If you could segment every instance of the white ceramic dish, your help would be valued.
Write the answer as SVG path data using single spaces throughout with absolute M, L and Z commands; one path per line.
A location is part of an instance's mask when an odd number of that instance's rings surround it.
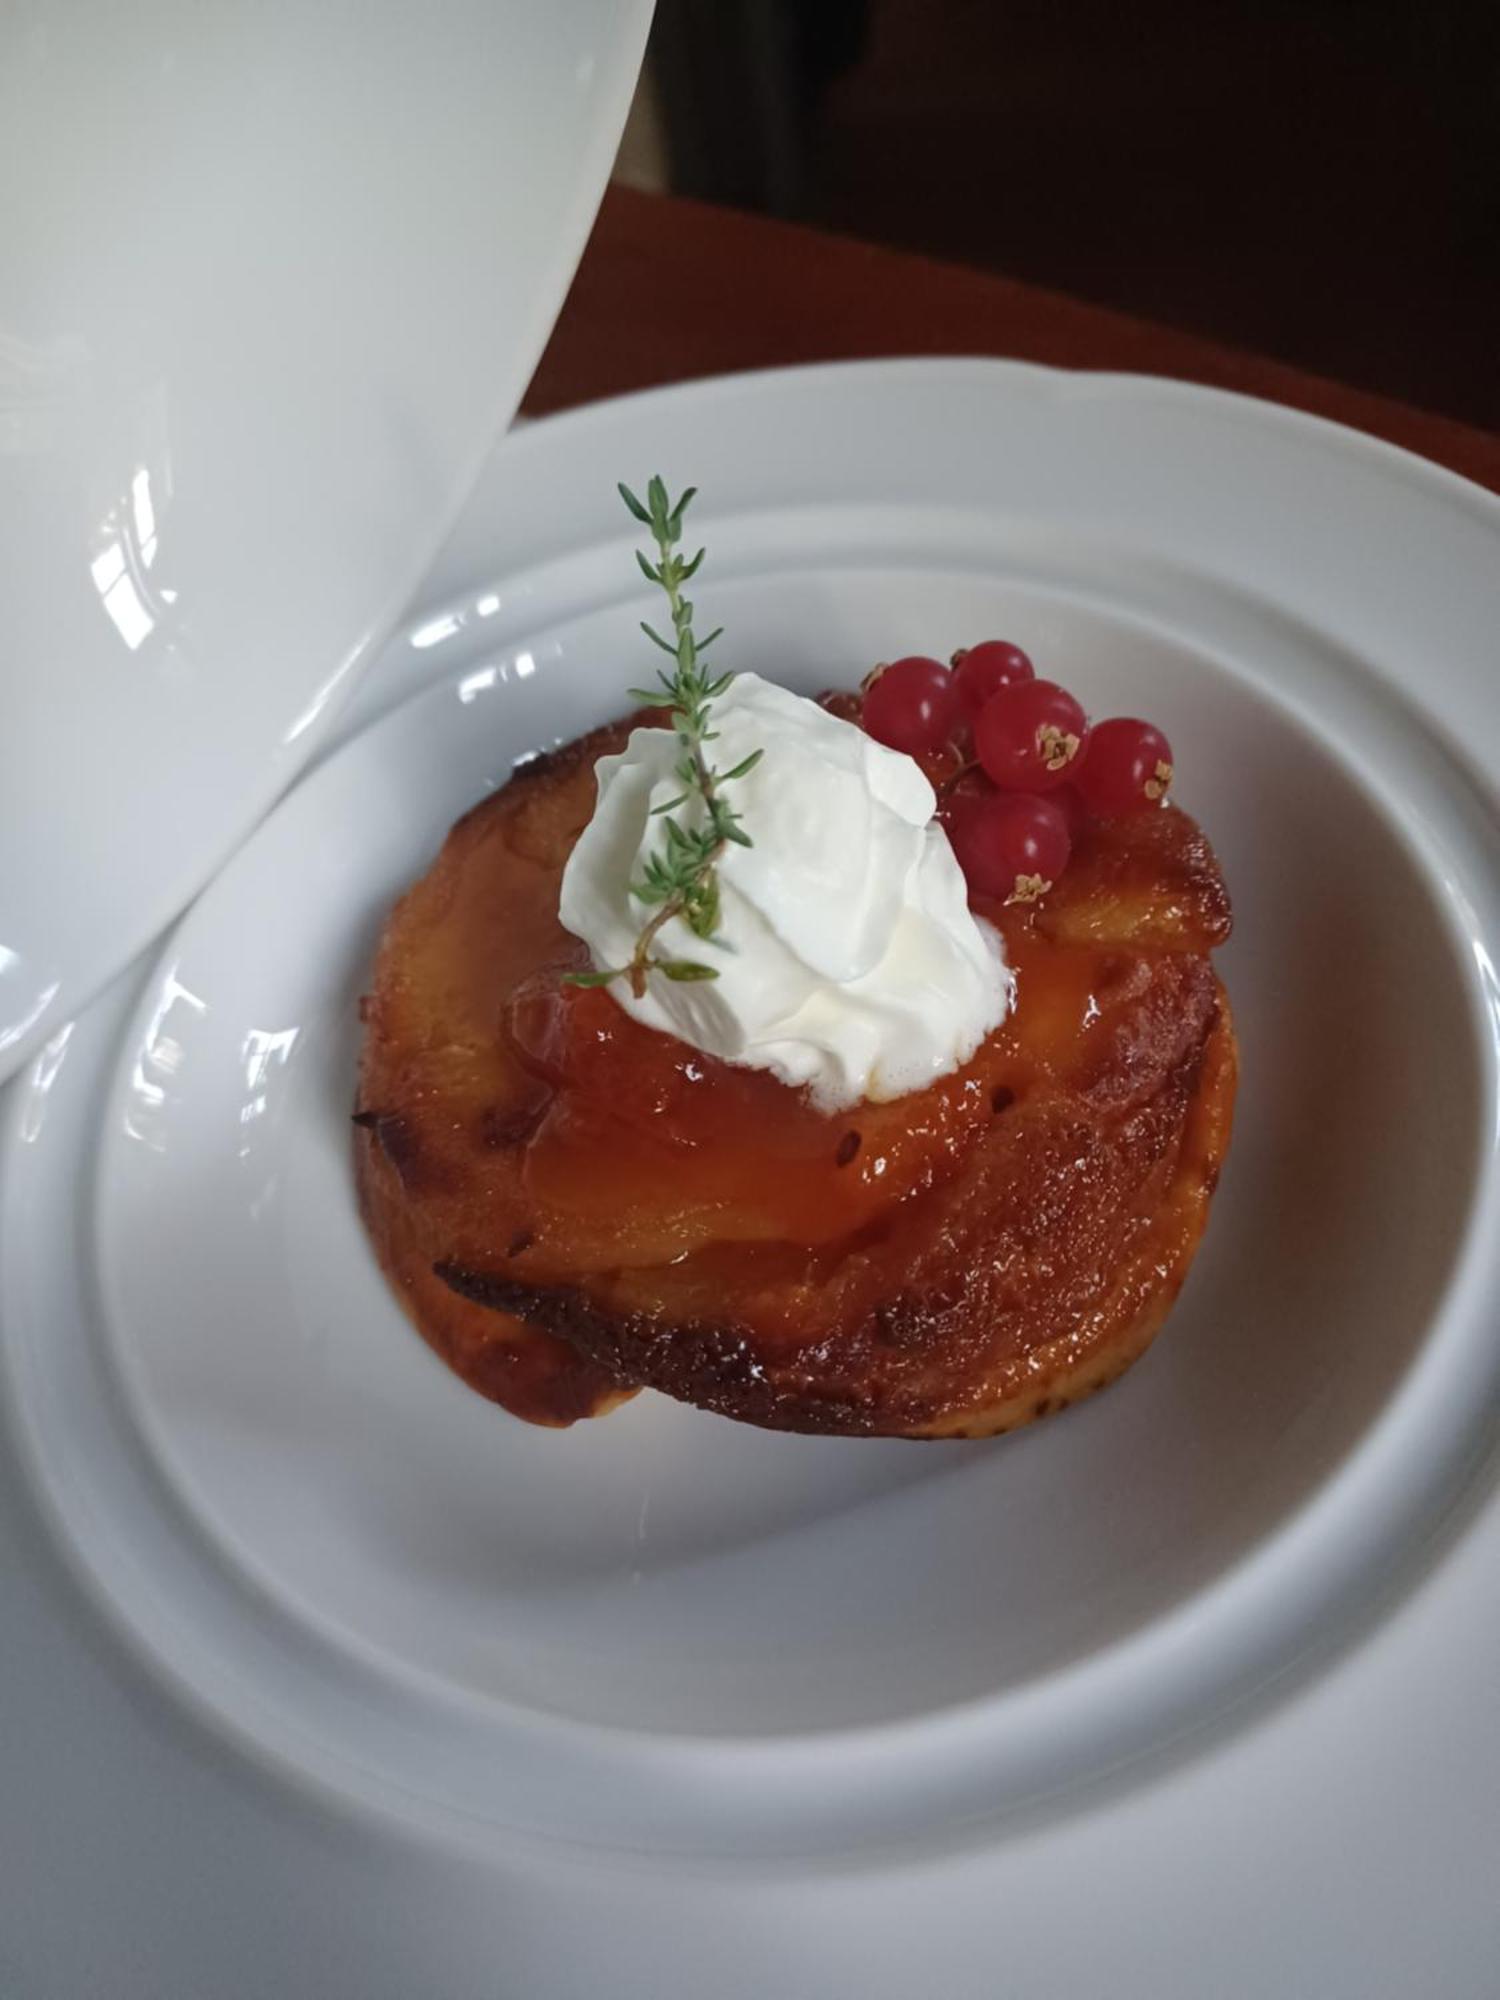
M 1412 459 L 1282 411 L 1168 385 L 955 362 L 796 372 L 639 398 L 536 427 L 500 450 L 411 623 L 362 691 L 345 737 L 214 881 L 156 964 L 54 1039 L 9 1093 L 0 1156 L 0 1353 L 17 1466 L 91 1601 L 149 1679 L 228 1746 L 208 1815 L 241 1882 L 274 1883 L 262 1818 L 319 1830 L 298 1931 L 351 1993 L 409 1992 L 419 1964 L 391 1933 L 428 1940 L 445 1993 L 907 1992 L 942 1960 L 944 1993 L 994 1992 L 1039 1993 L 1479 1992 L 1500 1934 L 1492 1887 L 1499 1757 L 1488 1724 L 1500 1622 L 1484 1573 L 1500 1556 L 1490 1472 L 1500 1387 L 1494 1206 L 1500 869 L 1493 792 L 1500 722 L 1486 679 L 1500 504 Z M 357 997 L 381 914 L 458 813 L 526 752 L 609 714 L 639 666 L 629 536 L 611 487 L 655 469 L 702 484 L 703 606 L 728 625 L 736 659 L 808 686 L 856 677 L 875 655 L 1010 632 L 1100 709 L 1127 702 L 1169 722 L 1188 802 L 1219 843 L 1238 909 L 1226 962 L 1246 1057 L 1240 1128 L 1206 1249 L 1163 1342 L 1118 1389 L 1060 1422 L 991 1446 L 915 1447 L 768 1437 L 651 1398 L 563 1436 L 529 1431 L 471 1397 L 434 1362 L 384 1294 L 352 1215 L 347 1148 Z M 203 1775 L 136 1747 L 131 1724 L 99 1695 L 76 1727 L 210 1907 L 222 1892 L 172 1833 Z M 42 1731 L 77 1645 L 37 1601 L 4 1696 Z M 217 1992 L 276 1990 L 156 1889 L 159 1962 L 212 1967 Z M 69 1776 L 20 1748 L 0 1796 L 67 1827 Z M 55 1893 L 23 1846 L 20 1879 L 44 1913 Z M 362 1911 L 350 1869 L 382 1887 Z M 112 1893 L 139 1867 L 115 1853 Z
M 594 216 L 639 66 L 650 0 L 439 0 L 437 5 L 150 0 L 125 8 L 81 0 L 0 9 L 0 867 L 0 1079 L 16 1068 L 179 910 L 299 768 L 422 575 L 542 351 Z

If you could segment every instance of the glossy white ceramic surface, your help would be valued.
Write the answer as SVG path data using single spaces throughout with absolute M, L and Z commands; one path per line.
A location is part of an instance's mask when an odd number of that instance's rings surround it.
M 430 6 L 162 1 L 22 0 L 0 12 L 0 1078 L 7 1074 L 183 905 L 298 768 L 422 573 L 543 346 L 594 214 L 639 64 L 650 0 L 438 0 Z
M 982 633 L 1011 633 L 1099 710 L 1170 716 L 1184 797 L 1208 814 L 1238 901 L 1239 938 L 1225 955 L 1249 1077 L 1230 1176 L 1206 1252 L 1160 1349 L 1117 1392 L 1002 1449 L 773 1437 L 651 1397 L 561 1437 L 513 1423 L 463 1389 L 417 1340 L 372 1263 L 351 1199 L 349 1110 L 372 927 L 457 817 L 526 751 L 612 712 L 638 661 L 644 598 L 538 631 L 403 705 L 313 774 L 199 900 L 146 991 L 102 1109 L 96 1225 L 102 1338 L 150 1456 L 187 1511 L 291 1628 L 332 1654 L 301 1695 L 322 1741 L 458 1808 L 571 1836 L 745 1845 L 929 1832 L 986 1798 L 992 1807 L 1112 1761 L 1295 1650 L 1421 1519 L 1432 1490 L 1414 1466 L 1394 1468 L 1377 1512 L 1337 1501 L 1338 1479 L 1421 1374 L 1484 1168 L 1481 1126 L 1494 1093 L 1469 944 L 1398 832 L 1346 772 L 1211 648 L 1010 580 L 934 562 L 915 514 L 887 547 L 833 568 L 787 569 L 792 547 L 698 594 L 739 658 L 770 666 L 802 688 L 855 683 L 896 632 L 941 654 Z M 756 1746 L 803 1738 L 810 1763 L 845 1731 L 870 1732 L 858 1802 L 790 1788 L 768 1827 L 751 1804 Z M 339 1655 L 371 1672 L 403 1726 L 349 1739 L 338 1712 Z M 1428 1473 L 1450 1478 L 1476 1417 L 1463 1402 L 1428 1427 Z M 673 1835 L 665 1787 L 689 1763 L 716 1774 Z M 1277 1543 L 1302 1511 L 1323 1523 L 1294 1561 Z M 443 1693 L 442 1719 L 403 1692 L 412 1681 Z M 1465 858 L 1469 894 L 1488 895 L 1480 863 Z M 1372 1234 L 1369 1217 L 1398 1214 L 1403 1230 Z
M 35 1593 L 0 1665 L 8 1715 L 0 1796 L 26 1800 L 17 1879 L 43 1914 L 61 1905 L 40 1859 L 84 1768 L 94 1796 L 124 1800 L 171 1870 L 83 1835 L 114 1937 L 151 1910 L 156 1967 L 246 1996 L 295 1953 L 279 1931 L 249 1968 L 225 1947 L 219 1879 L 283 1900 L 276 1817 L 302 1872 L 287 1935 L 329 1967 L 329 1992 L 400 1994 L 425 1962 L 444 1993 L 904 1995 L 937 1977 L 945 1994 L 1480 1993 L 1500 1939 L 1493 1889 L 1497 1507 L 1496 952 L 1500 949 L 1499 714 L 1485 690 L 1497 503 L 1400 455 L 1255 405 L 1159 385 L 952 363 L 828 371 L 703 386 L 539 425 L 500 451 L 420 611 L 365 684 L 350 731 L 217 879 L 156 965 L 55 1038 L 8 1094 L 0 1146 L 0 1363 L 14 1460 L 91 1602 L 150 1682 L 209 1729 L 205 1776 L 142 1746 L 118 1703 L 60 1706 L 83 1672 Z M 358 1236 L 346 1152 L 357 995 L 380 914 L 457 813 L 529 749 L 599 720 L 635 671 L 637 590 L 610 486 L 653 465 L 704 484 L 702 605 L 729 625 L 738 660 L 808 685 L 855 675 L 875 649 L 944 648 L 1001 625 L 1099 706 L 1145 706 L 1171 726 L 1186 800 L 1218 839 L 1239 907 L 1226 965 L 1247 1061 L 1240 1129 L 1202 1261 L 1153 1355 L 1106 1397 L 1030 1434 L 982 1447 L 906 1447 L 766 1437 L 651 1399 L 563 1436 L 527 1432 L 453 1383 L 391 1307 Z M 26 1967 L 73 1965 L 66 1927 L 32 1918 Z M 28 1748 L 51 1716 L 71 1733 L 63 1763 Z

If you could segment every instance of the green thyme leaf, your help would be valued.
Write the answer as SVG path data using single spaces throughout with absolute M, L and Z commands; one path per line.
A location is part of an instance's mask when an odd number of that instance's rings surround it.
M 684 492 L 670 513 L 669 520 L 674 540 L 680 536 L 682 519 L 688 507 L 698 491 L 697 487 L 689 487 Z
M 621 497 L 632 515 L 644 525 L 650 525 L 650 516 L 645 508 L 627 485 L 620 481 L 618 488 Z

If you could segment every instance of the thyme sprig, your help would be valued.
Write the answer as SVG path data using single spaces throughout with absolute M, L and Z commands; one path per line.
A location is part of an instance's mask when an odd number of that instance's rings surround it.
M 722 788 L 750 773 L 764 752 L 756 750 L 727 772 L 716 769 L 706 749 L 719 734 L 711 726 L 711 704 L 730 686 L 732 671 L 710 676 L 702 657 L 723 631 L 719 627 L 700 640 L 693 629 L 694 608 L 682 589 L 697 573 L 707 552 L 701 547 L 690 560 L 679 554 L 683 519 L 697 489 L 689 486 L 674 504 L 660 476 L 651 477 L 645 504 L 622 482 L 618 490 L 631 515 L 649 530 L 656 547 L 656 563 L 637 550 L 637 561 L 646 579 L 664 590 L 671 615 L 670 639 L 644 620 L 641 629 L 673 661 L 671 673 L 658 669 L 658 688 L 629 690 L 645 706 L 669 710 L 680 753 L 673 768 L 682 792 L 652 810 L 664 819 L 662 845 L 645 857 L 630 893 L 653 913 L 642 927 L 628 965 L 567 975 L 572 984 L 598 987 L 624 976 L 639 999 L 652 970 L 677 983 L 718 978 L 716 968 L 696 960 L 656 957 L 656 940 L 671 919 L 682 917 L 695 937 L 710 940 L 719 927 L 720 905 L 717 866 L 728 844 L 753 845 Z M 692 801 L 699 806 L 698 825 L 684 825 L 676 814 Z

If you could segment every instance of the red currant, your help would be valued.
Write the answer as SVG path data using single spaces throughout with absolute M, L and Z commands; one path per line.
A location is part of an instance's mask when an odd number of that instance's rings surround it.
M 857 692 L 845 690 L 828 690 L 818 696 L 818 705 L 838 719 L 860 725 L 862 718 L 862 696 Z
M 1072 696 L 1052 682 L 1033 680 L 1000 688 L 986 703 L 975 724 L 975 740 L 980 761 L 991 778 L 1003 789 L 1038 793 L 1055 788 L 1072 777 L 1089 728 L 1084 711 Z
M 1162 732 L 1147 722 L 1132 718 L 1109 718 L 1094 726 L 1076 777 L 1076 785 L 1090 811 L 1102 817 L 1111 817 L 1163 800 L 1173 776 L 1171 747 Z
M 940 791 L 937 809 L 937 819 L 949 831 L 957 819 L 976 803 L 995 796 L 994 789 L 983 772 L 976 768 L 970 768 Z
M 951 738 L 958 716 L 958 696 L 952 674 L 938 660 L 912 655 L 881 668 L 867 686 L 863 711 L 864 727 L 872 737 L 891 748 L 913 754 L 939 748 Z
M 966 760 L 965 753 L 958 743 L 951 739 L 934 749 L 915 753 L 915 760 L 936 791 L 940 793 L 953 784 L 964 770 Z
M 954 653 L 951 661 L 963 709 L 971 719 L 977 716 L 991 695 L 1003 687 L 1034 680 L 1034 668 L 1026 653 L 1009 642 L 990 640 Z
M 949 837 L 972 894 L 1013 903 L 1034 901 L 1054 884 L 1067 864 L 1071 846 L 1065 815 L 1049 800 L 1026 794 L 991 793 L 988 797 L 969 798 L 958 807 L 949 824 Z

